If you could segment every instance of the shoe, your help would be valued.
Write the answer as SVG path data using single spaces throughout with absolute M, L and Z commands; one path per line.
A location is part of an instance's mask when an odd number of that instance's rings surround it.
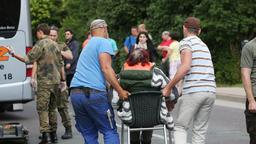
M 43 132 L 41 138 L 41 142 L 38 144 L 48 144 L 48 136 L 49 138 L 48 133 L 44 132 Z
M 50 142 L 51 141 L 49 135 L 50 134 L 46 134 L 48 135 L 48 142 Z M 42 135 L 41 135 L 37 137 L 39 138 L 38 139 L 42 140 L 40 139 L 42 139 Z
M 72 128 L 70 127 L 68 128 L 66 128 L 65 131 L 64 136 L 63 134 L 61 138 L 64 139 L 71 139 L 73 137 L 72 132 Z
M 57 143 L 58 141 L 56 131 L 52 132 L 50 132 L 50 139 L 51 143 Z

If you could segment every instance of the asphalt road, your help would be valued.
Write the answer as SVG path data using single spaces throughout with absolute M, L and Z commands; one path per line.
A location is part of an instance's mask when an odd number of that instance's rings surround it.
M 249 144 L 249 138 L 246 132 L 245 125 L 245 121 L 243 111 L 244 107 L 243 103 L 233 102 L 220 100 L 216 100 L 216 102 L 210 118 L 210 123 L 207 136 L 207 144 Z M 39 125 L 37 113 L 36 114 L 35 102 L 31 102 L 24 105 L 24 111 L 18 112 L 10 112 L 0 113 L 0 123 L 9 122 L 19 122 L 29 129 L 29 144 L 37 144 L 39 141 L 38 137 L 39 135 L 39 129 L 38 125 Z M 59 144 L 69 144 L 71 143 L 82 144 L 83 140 L 79 133 L 75 129 L 74 125 L 73 127 L 74 130 L 73 135 L 74 135 L 73 139 L 67 140 L 63 140 L 59 137 L 64 133 L 64 129 L 60 121 L 60 119 L 58 116 L 59 124 L 58 130 Z M 163 133 L 160 131 L 155 131 L 152 140 L 152 144 L 163 144 Z M 117 118 L 117 126 L 119 127 L 118 131 L 120 132 L 120 122 Z M 74 115 L 72 110 L 70 110 L 70 114 L 72 115 L 73 123 L 75 123 L 73 115 Z M 99 137 L 99 143 L 103 144 L 102 140 L 102 136 Z M 174 112 L 174 120 L 175 118 L 175 110 Z M 188 138 L 190 139 L 190 134 Z

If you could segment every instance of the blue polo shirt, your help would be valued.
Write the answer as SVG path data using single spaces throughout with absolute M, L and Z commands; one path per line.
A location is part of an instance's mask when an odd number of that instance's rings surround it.
M 99 55 L 102 53 L 107 53 L 113 56 L 114 52 L 110 42 L 106 39 L 101 37 L 92 37 L 88 43 L 85 49 L 83 49 L 80 55 L 77 66 L 76 71 L 73 78 L 71 82 L 71 88 L 76 87 L 87 87 L 102 91 L 106 91 L 106 81 L 103 73 L 100 66 L 99 59 Z
M 130 52 L 133 46 L 135 45 L 136 41 L 136 37 L 131 35 L 132 36 L 130 36 L 125 39 L 124 46 L 126 46 L 128 48 L 129 52 Z

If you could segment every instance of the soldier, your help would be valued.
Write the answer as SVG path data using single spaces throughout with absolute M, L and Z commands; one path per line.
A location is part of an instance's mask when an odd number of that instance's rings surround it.
M 37 100 L 36 100 L 38 115 L 39 115 L 40 131 L 42 134 L 42 138 L 40 144 L 48 144 L 48 134 L 50 134 L 50 139 L 52 143 L 57 143 L 57 137 L 56 132 L 57 128 L 56 105 L 56 93 L 58 89 L 60 82 L 61 78 L 63 78 L 63 75 L 60 75 L 60 72 L 63 67 L 63 62 L 61 62 L 61 53 L 58 47 L 57 43 L 48 38 L 50 31 L 48 24 L 39 24 L 36 29 L 36 35 L 39 40 L 37 42 L 34 46 L 32 50 L 26 55 L 28 56 L 23 57 L 14 53 L 14 52 L 10 47 L 9 53 L 15 58 L 25 63 L 30 63 L 37 62 L 37 75 L 38 87 Z
M 250 144 L 255 144 L 256 142 L 256 80 L 256 60 L 255 62 L 256 56 L 255 58 L 256 50 L 256 37 L 250 41 L 243 47 L 241 57 L 241 65 L 240 63 L 241 69 L 241 74 L 244 88 L 246 93 L 246 97 L 245 114 L 247 131 L 249 135 L 250 139 Z
M 58 90 L 59 94 L 57 97 L 57 105 L 58 111 L 61 117 L 63 126 L 65 127 L 65 131 L 64 135 L 62 135 L 61 139 L 68 139 L 72 138 L 72 129 L 71 120 L 70 116 L 68 112 L 68 103 L 69 105 L 68 96 L 68 91 L 66 85 L 66 81 L 63 81 L 64 85 L 63 90 L 60 89 Z M 71 50 L 69 49 L 67 45 L 63 42 L 58 41 L 58 29 L 56 26 L 52 26 L 50 32 L 50 37 L 52 40 L 57 42 L 63 58 L 71 60 L 73 57 Z M 62 69 L 62 73 L 65 75 L 64 69 Z

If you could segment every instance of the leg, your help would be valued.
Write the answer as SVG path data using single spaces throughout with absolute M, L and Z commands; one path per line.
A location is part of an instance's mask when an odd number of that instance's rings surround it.
M 48 142 L 48 133 L 50 132 L 49 119 L 48 112 L 49 108 L 50 96 L 51 92 L 50 91 L 50 87 L 44 86 L 39 86 L 38 88 L 38 92 L 36 102 L 37 110 L 39 117 L 40 131 L 42 134 L 41 138 L 41 142 L 38 144 L 47 144 Z
M 178 101 L 178 114 L 176 122 L 174 129 L 174 139 L 175 143 L 180 144 L 187 144 L 187 130 L 191 121 L 193 118 L 199 107 L 199 105 L 194 98 L 190 95 L 183 95 Z
M 56 100 L 57 96 L 56 97 L 56 92 L 58 89 L 58 85 L 54 85 L 52 89 L 51 90 L 50 100 L 49 107 L 49 123 L 51 128 L 50 131 L 52 132 L 56 132 L 57 130 L 57 117 L 56 112 L 57 104 Z
M 40 131 L 41 133 L 46 132 L 50 132 L 49 121 L 48 112 L 49 108 L 50 96 L 51 93 L 49 87 L 41 86 L 38 87 L 38 92 L 36 102 L 37 106 L 37 110 L 39 117 Z
M 142 138 L 141 136 L 142 139 L 141 140 L 142 144 L 151 144 L 151 140 L 153 132 L 153 130 L 148 130 L 146 131 L 142 131 Z
M 56 99 L 57 98 L 56 93 L 58 90 L 58 85 L 53 85 L 51 89 L 51 93 L 49 107 L 49 117 L 50 133 L 50 138 L 52 143 L 57 143 L 58 139 L 57 141 L 57 132 L 56 134 L 57 128 L 57 119 L 56 110 L 57 106 Z
M 133 144 L 140 144 L 140 132 L 142 131 L 132 131 L 130 134 L 130 143 Z
M 192 144 L 205 144 L 206 134 L 208 126 L 208 122 L 212 108 L 214 104 L 215 98 L 215 94 L 211 93 L 206 93 L 206 92 L 204 93 L 200 93 L 199 97 L 203 97 L 204 99 L 202 104 L 200 108 L 195 116 L 193 125 L 192 134 Z
M 251 113 L 248 109 L 248 99 L 246 102 L 246 109 L 244 113 L 245 113 L 246 124 L 248 135 L 249 133 L 250 140 L 250 144 L 256 144 L 256 124 L 255 126 L 256 120 L 256 113 Z
M 88 101 L 83 93 L 78 93 L 72 94 L 72 90 L 71 93 L 71 100 L 74 110 L 75 114 L 76 126 L 77 129 L 82 135 L 86 144 L 98 144 L 98 130 L 94 123 L 95 123 L 94 121 L 88 113 L 88 112 L 86 109 L 87 106 L 88 108 Z
M 106 92 L 102 92 L 100 93 L 91 93 L 88 99 L 89 99 L 88 103 L 89 103 L 87 107 L 86 108 L 87 111 L 92 118 L 97 128 L 104 136 L 104 143 L 107 144 L 119 144 L 119 136 L 118 136 L 116 124 L 114 118 L 114 114 L 113 109 L 110 104 L 108 100 L 107 94 Z
M 61 94 L 57 96 L 58 107 L 58 111 L 61 117 L 62 123 L 65 128 L 65 132 L 63 136 L 62 134 L 62 139 L 67 139 L 72 138 L 72 129 L 71 120 L 70 116 L 68 112 L 68 102 L 69 104 L 68 97 L 68 91 L 66 90 L 64 91 L 59 93 Z

